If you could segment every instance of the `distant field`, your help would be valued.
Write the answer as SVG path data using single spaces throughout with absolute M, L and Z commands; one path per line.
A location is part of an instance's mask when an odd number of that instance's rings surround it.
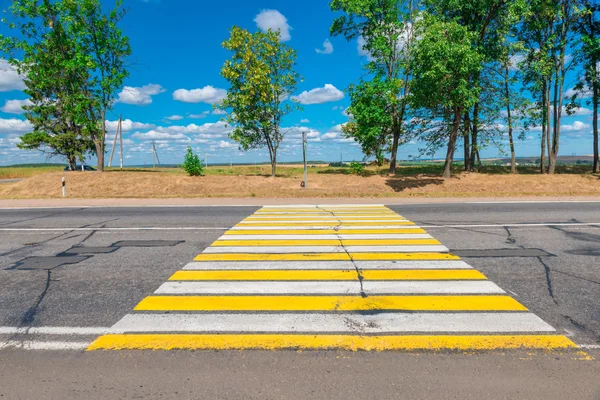
M 52 172 L 62 171 L 64 168 L 64 166 L 13 166 L 9 167 L 0 167 L 0 179 L 7 179 L 26 178 L 45 173 Z

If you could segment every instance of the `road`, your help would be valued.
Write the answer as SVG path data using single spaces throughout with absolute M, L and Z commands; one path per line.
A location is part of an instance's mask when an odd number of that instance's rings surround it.
M 135 395 L 150 397 L 262 398 L 427 398 L 600 398 L 599 363 L 577 352 L 543 354 L 519 351 L 458 354 L 451 352 L 420 353 L 323 351 L 270 351 L 82 352 L 90 343 L 125 316 L 232 226 L 256 212 L 260 207 L 125 207 L 121 208 L 89 208 L 0 210 L 0 326 L 6 330 L 0 340 L 12 344 L 0 351 L 0 394 L 8 398 L 42 398 L 89 397 L 93 392 L 103 397 L 129 398 Z M 593 359 L 600 355 L 600 202 L 567 202 L 501 203 L 465 203 L 389 206 L 394 211 L 417 224 L 537 316 L 578 345 Z M 78 246 L 85 246 L 87 254 L 75 254 Z M 48 327 L 62 327 L 64 331 L 48 331 Z M 40 384 L 23 384 L 25 377 Z M 19 345 L 41 350 L 19 350 Z

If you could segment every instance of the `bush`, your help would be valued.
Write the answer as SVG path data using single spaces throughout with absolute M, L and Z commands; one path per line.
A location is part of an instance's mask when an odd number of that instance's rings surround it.
M 204 167 L 201 161 L 197 155 L 193 154 L 192 148 L 188 146 L 183 165 L 181 166 L 186 172 L 190 176 L 199 176 L 204 175 Z
M 358 175 L 362 175 L 364 173 L 365 167 L 362 163 L 356 162 L 352 161 L 354 162 L 351 162 L 350 167 L 353 173 L 354 174 Z

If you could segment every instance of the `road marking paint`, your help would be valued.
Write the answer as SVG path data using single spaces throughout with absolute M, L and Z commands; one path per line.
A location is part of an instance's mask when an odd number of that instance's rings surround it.
M 208 333 L 218 332 L 236 333 L 240 332 L 261 333 L 267 331 L 273 333 L 316 333 L 321 332 L 334 333 L 376 334 L 399 333 L 430 333 L 434 332 L 455 333 L 481 333 L 485 332 L 508 333 L 546 333 L 555 332 L 554 328 L 532 313 L 392 313 L 384 312 L 375 314 L 333 314 L 311 313 L 307 314 L 267 313 L 252 313 L 174 314 L 128 314 L 115 324 L 115 329 L 123 333 L 195 332 Z
M 234 227 L 252 227 L 254 230 L 257 227 L 302 227 L 317 226 L 321 227 L 338 226 L 342 227 L 346 226 L 351 227 L 356 227 L 360 226 L 371 227 L 375 226 L 379 228 L 384 227 L 397 227 L 407 225 L 414 225 L 414 223 L 409 221 L 400 221 L 396 222 L 386 221 L 384 225 L 380 222 L 321 222 L 317 221 L 311 222 L 292 222 L 248 223 L 242 221 Z
M 149 296 L 144 299 L 135 307 L 135 311 L 357 311 L 380 310 L 429 311 L 528 311 L 525 307 L 509 296 L 466 296 L 371 296 L 367 297 L 355 296 Z
M 176 294 L 193 295 L 296 295 L 359 295 L 363 292 L 367 295 L 444 294 L 504 294 L 505 292 L 494 283 L 486 280 L 474 281 L 363 281 L 361 293 L 361 282 L 357 281 L 239 281 L 233 284 L 229 281 L 190 281 L 186 282 L 170 281 L 163 284 L 154 293 L 158 295 Z
M 356 219 L 360 220 L 367 219 L 374 219 L 381 220 L 396 219 L 407 220 L 395 213 L 380 215 L 361 215 L 363 214 L 351 215 L 336 216 L 328 215 L 303 215 L 291 214 L 285 215 L 285 219 L 292 220 L 314 219 L 323 220 L 341 220 Z M 253 216 L 246 217 L 245 221 L 263 221 L 278 220 L 282 219 L 282 215 L 274 216 Z
M 203 253 L 196 256 L 195 261 L 314 261 L 353 261 L 396 260 L 459 260 L 459 257 L 451 254 L 441 253 L 351 253 L 349 256 L 348 253 L 319 253 L 297 254 L 264 254 L 244 253 L 212 254 Z
M 143 334 L 131 335 L 110 335 L 102 336 L 89 346 L 88 350 L 122 350 L 131 349 L 165 350 L 184 349 L 193 350 L 210 349 L 218 350 L 235 349 L 314 349 L 369 350 L 373 351 L 396 350 L 412 351 L 419 350 L 465 350 L 530 349 L 574 349 L 578 347 L 573 342 L 564 336 L 550 335 L 423 335 L 391 336 L 326 335 L 270 334 Z
M 0 349 L 13 348 L 27 350 L 66 350 L 85 350 L 90 346 L 90 342 L 77 342 L 55 341 L 16 341 L 12 340 L 10 341 L 0 342 Z
M 316 295 L 324 294 L 327 295 L 360 295 L 361 291 L 361 286 L 358 280 L 354 281 L 261 281 L 237 282 L 233 284 L 230 282 L 197 281 L 183 282 L 167 282 L 160 286 L 155 292 L 156 295 L 181 294 L 192 295 L 295 295 L 301 295 L 305 294 Z
M 459 269 L 472 270 L 471 266 L 463 261 L 459 260 L 453 260 L 433 261 L 429 260 L 409 261 L 356 261 L 352 262 L 348 260 L 344 261 L 231 261 L 191 262 L 184 266 L 183 270 L 203 270 L 207 271 L 214 270 L 302 270 L 343 270 L 359 268 L 363 273 L 369 270 L 396 270 L 400 269 L 409 270 L 454 269 Z
M 334 281 L 359 280 L 355 268 L 344 270 L 225 270 L 203 271 L 188 271 L 184 270 L 175 272 L 168 281 Z M 362 281 L 369 280 L 456 280 L 485 280 L 486 276 L 476 270 L 361 270 Z
M 277 239 L 271 240 L 233 240 L 226 238 L 224 239 L 219 239 L 212 244 L 211 247 L 236 246 L 340 246 L 374 246 L 407 245 L 440 245 L 440 242 L 434 239 L 377 239 L 373 240 L 337 239 L 326 239 L 312 240 L 308 239 L 294 240 Z
M 582 344 L 578 345 L 580 348 L 589 349 L 600 349 L 600 344 Z
M 343 234 L 338 235 L 330 234 L 325 234 L 321 235 L 309 234 L 302 235 L 294 234 L 288 235 L 284 234 L 280 235 L 263 234 L 255 235 L 251 234 L 241 235 L 232 234 L 228 235 L 224 235 L 218 238 L 217 241 L 232 240 L 249 241 L 258 240 L 262 241 L 277 240 L 277 241 L 284 240 L 337 240 L 339 244 L 339 240 L 366 240 L 370 241 L 381 240 L 396 240 L 419 239 L 434 239 L 430 234 L 383 234 L 373 235 L 369 234 L 365 235 L 359 234 L 351 234 L 353 235 Z
M 384 204 L 378 204 L 366 203 L 364 204 L 296 204 L 274 205 L 266 205 L 262 206 L 262 209 L 281 208 L 343 208 L 383 208 L 388 209 Z
M 448 248 L 441 245 L 422 245 L 374 246 L 369 246 L 244 246 L 222 247 L 218 246 L 206 248 L 202 254 L 232 254 L 247 253 L 292 254 L 304 253 L 308 254 L 331 253 L 343 253 L 347 252 L 354 253 L 380 253 L 425 252 L 449 252 Z
M 331 219 L 317 219 L 307 218 L 296 220 L 292 219 L 286 220 L 287 219 L 267 220 L 256 220 L 246 219 L 240 222 L 238 225 L 255 225 L 268 226 L 272 224 L 277 224 L 276 226 L 289 224 L 302 226 L 302 224 L 311 224 L 329 226 L 346 225 L 358 223 L 370 225 L 373 223 L 400 224 L 400 225 L 411 224 L 405 220 L 397 218 L 383 219 L 338 219 L 339 218 Z
M 264 234 L 277 235 L 286 235 L 290 234 L 299 235 L 320 235 L 324 234 L 340 236 L 341 235 L 354 235 L 371 234 L 375 235 L 386 234 L 424 234 L 427 232 L 419 227 L 409 226 L 411 227 L 406 227 L 391 229 L 358 229 L 354 228 L 350 229 L 324 229 L 320 228 L 312 229 L 296 229 L 290 230 L 283 228 L 258 229 L 246 228 L 231 229 L 224 233 L 224 235 L 256 235 Z
M 38 334 L 61 335 L 99 335 L 112 332 L 111 328 L 101 327 L 53 327 L 49 326 L 43 327 L 4 327 L 0 326 L 0 334 Z
M 101 227 L 103 228 L 89 227 L 82 228 L 74 227 L 65 227 L 63 228 L 0 228 L 0 231 L 6 231 L 10 232 L 17 231 L 34 232 L 38 231 L 43 232 L 48 231 L 52 232 L 53 231 L 61 232 L 68 231 L 83 231 L 87 232 L 92 231 L 191 231 L 206 230 L 225 231 L 232 228 L 230 227 Z
M 291 232 L 296 230 L 300 231 L 315 230 L 336 232 L 337 231 L 356 231 L 363 230 L 374 231 L 405 230 L 414 229 L 422 232 L 422 227 L 411 225 L 388 225 L 366 226 L 343 226 L 333 227 L 338 229 L 333 229 L 331 227 L 319 225 L 297 226 L 274 226 L 270 227 L 256 226 L 241 226 L 237 225 L 228 230 L 236 235 L 238 231 L 248 230 L 257 231 L 268 231 L 281 230 Z

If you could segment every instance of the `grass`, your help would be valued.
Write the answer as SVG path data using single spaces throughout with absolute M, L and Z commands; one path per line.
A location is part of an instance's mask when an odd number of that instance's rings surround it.
M 20 166 L 0 167 L 0 179 L 10 179 L 27 178 L 45 173 L 62 171 L 64 168 L 64 166 L 50 165 L 43 165 L 41 166 Z

